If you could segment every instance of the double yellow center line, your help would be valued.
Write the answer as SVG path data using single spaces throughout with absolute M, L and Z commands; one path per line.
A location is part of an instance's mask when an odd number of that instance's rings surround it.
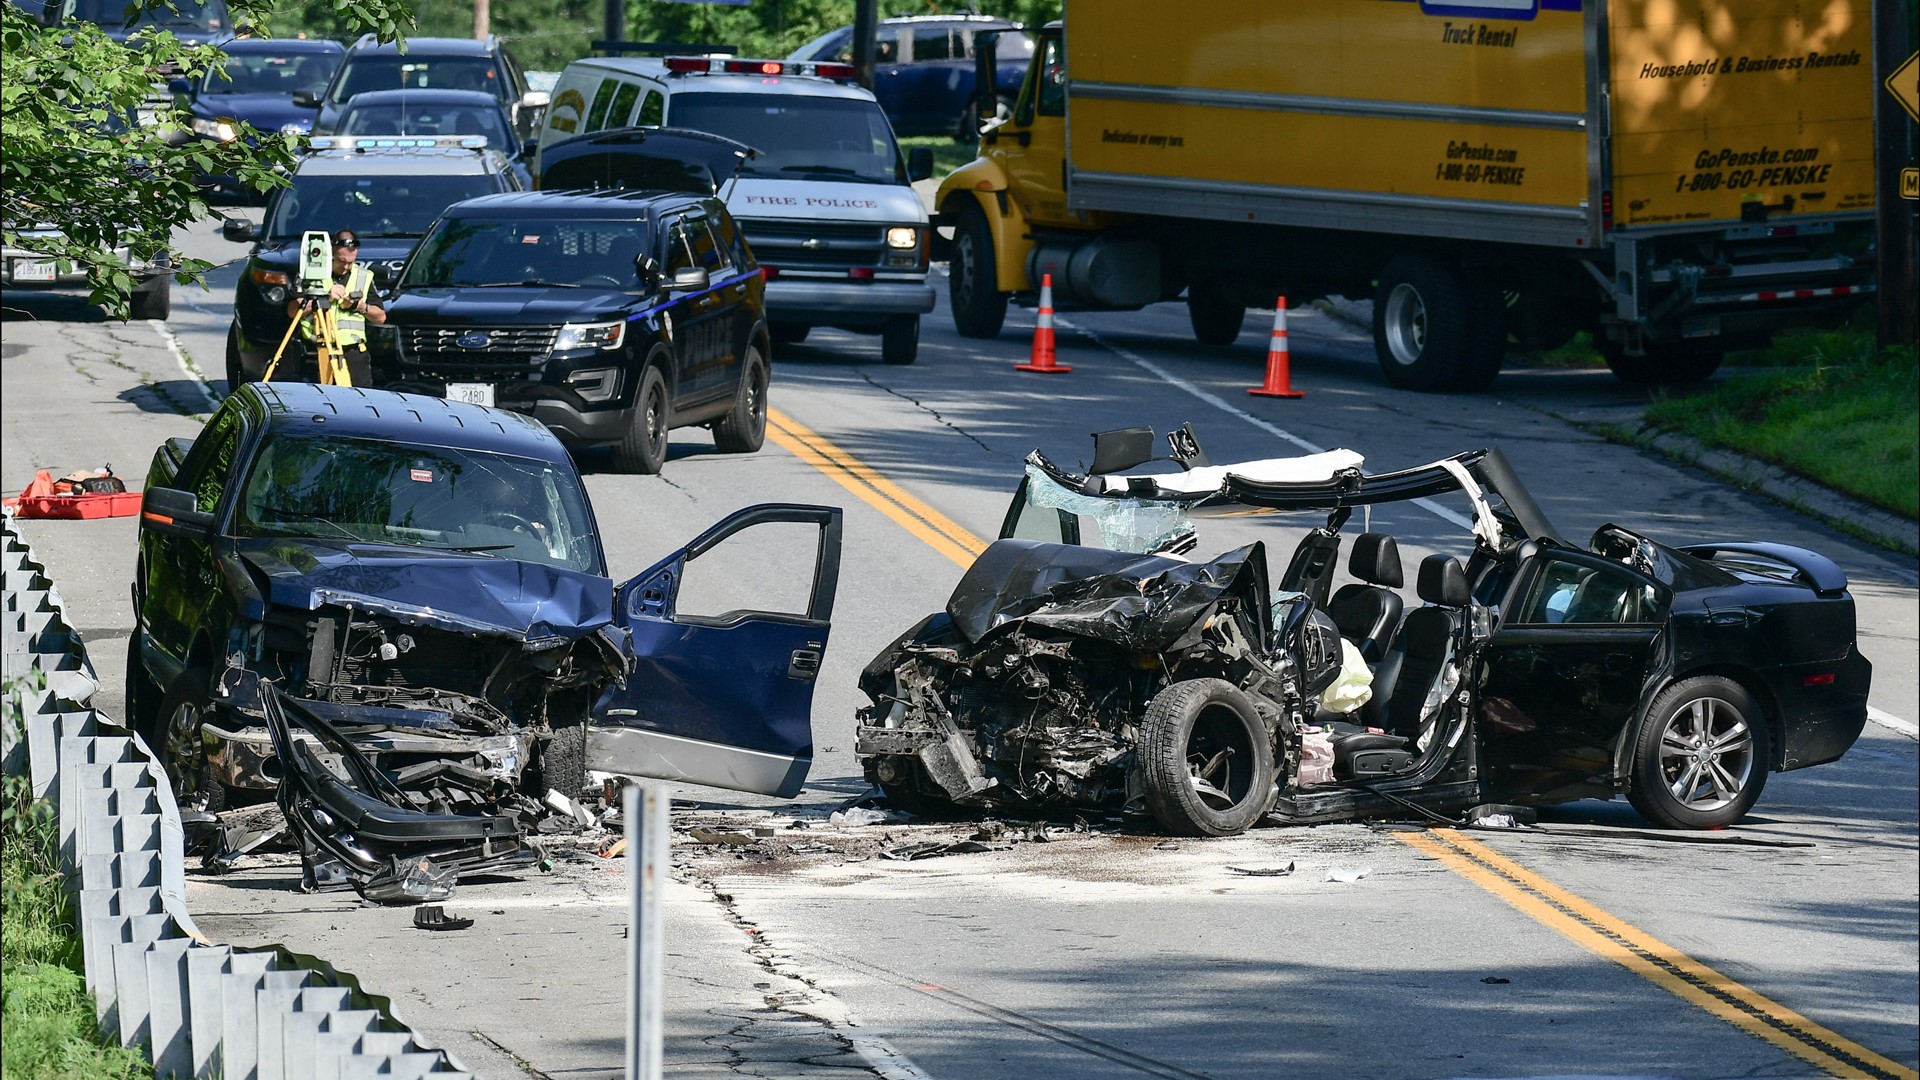
M 1438 829 L 1423 833 L 1397 833 L 1393 835 L 1573 942 L 1621 966 L 1704 1011 L 1775 1046 L 1831 1076 L 1867 1080 L 1920 1080 L 1920 1072 L 1884 1057 L 1779 1004 L 1535 874 L 1456 830 Z M 824 438 L 777 410 L 769 410 L 768 437 L 962 567 L 970 567 L 987 543 Z

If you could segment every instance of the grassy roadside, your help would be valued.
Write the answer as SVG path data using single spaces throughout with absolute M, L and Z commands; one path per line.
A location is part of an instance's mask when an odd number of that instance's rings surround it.
M 24 777 L 8 776 L 4 780 L 4 806 L 0 808 L 0 1004 L 0 1023 L 6 1035 L 0 1041 L 0 1079 L 20 1080 L 152 1080 L 152 1067 L 138 1051 L 102 1045 L 96 1034 L 94 1001 L 83 985 L 81 948 L 54 856 L 54 825 L 47 802 L 32 799 L 30 782 Z M 6 722 L 17 723 L 15 699 L 9 687 Z
M 960 143 L 949 137 L 939 136 L 902 137 L 898 140 L 903 151 L 922 146 L 932 149 L 934 160 L 933 177 L 939 179 L 971 161 L 977 156 L 978 146 L 976 142 Z
M 1760 459 L 1910 519 L 1920 517 L 1920 375 L 1914 348 L 1878 349 L 1870 332 L 1828 331 L 1783 335 L 1768 354 L 1744 357 L 1750 364 L 1722 370 L 1726 374 L 1701 393 L 1666 395 L 1647 410 L 1643 419 L 1655 428 Z

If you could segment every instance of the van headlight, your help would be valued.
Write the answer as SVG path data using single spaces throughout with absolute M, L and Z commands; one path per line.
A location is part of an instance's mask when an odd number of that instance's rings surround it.
M 238 136 L 237 127 L 231 119 L 216 119 L 194 118 L 190 125 L 193 131 L 201 135 L 223 143 L 234 141 Z
M 624 338 L 625 320 L 615 322 L 592 324 L 570 324 L 561 326 L 552 349 L 556 352 L 589 349 L 611 350 L 619 348 Z
M 912 227 L 889 227 L 886 232 L 886 243 L 888 247 L 898 249 L 909 249 L 919 246 L 919 229 Z

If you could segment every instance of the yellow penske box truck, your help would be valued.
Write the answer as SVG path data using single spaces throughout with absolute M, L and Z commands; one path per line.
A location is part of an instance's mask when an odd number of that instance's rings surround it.
M 1393 385 L 1422 390 L 1479 390 L 1496 376 L 1510 342 L 1543 349 L 1588 329 L 1620 378 L 1639 383 L 1705 379 L 1729 349 L 1761 346 L 1776 329 L 1842 320 L 1873 288 L 1871 237 L 1874 201 L 1870 0 L 1184 0 L 1066 0 L 1063 20 L 1045 29 L 1011 118 L 983 131 L 979 158 L 948 176 L 937 194 L 938 222 L 953 227 L 949 284 L 956 328 L 968 337 L 998 334 L 1009 298 L 1030 299 L 1048 273 L 1061 309 L 1127 310 L 1185 295 L 1195 338 L 1210 345 L 1234 342 L 1248 307 L 1334 295 L 1373 299 L 1377 359 Z

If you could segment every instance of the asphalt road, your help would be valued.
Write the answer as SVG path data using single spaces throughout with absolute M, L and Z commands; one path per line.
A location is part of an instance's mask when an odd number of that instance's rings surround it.
M 669 1075 L 802 1077 L 877 1065 L 885 1075 L 937 1077 L 1522 1076 L 1697 1077 L 1839 1075 L 1846 1055 L 1868 1075 L 1912 1076 L 1920 1055 L 1920 844 L 1916 844 L 1916 566 L 1685 468 L 1595 438 L 1567 420 L 1627 420 L 1646 399 L 1602 372 L 1538 369 L 1504 373 L 1488 396 L 1434 397 L 1386 389 L 1363 334 L 1326 316 L 1296 311 L 1291 324 L 1297 402 L 1254 398 L 1269 317 L 1253 313 L 1233 350 L 1196 347 L 1178 305 L 1129 314 L 1062 315 L 1061 376 L 1018 375 L 1033 315 L 1016 309 L 996 343 L 954 336 L 942 305 L 925 323 L 919 364 L 884 366 L 875 340 L 825 331 L 778 354 L 772 398 L 784 431 L 753 457 L 717 455 L 703 431 L 678 433 L 662 477 L 619 476 L 596 454 L 582 456 L 616 578 L 634 574 L 731 510 L 759 501 L 825 502 L 847 508 L 840 598 L 815 704 L 816 760 L 807 790 L 793 805 L 686 788 L 676 819 L 774 825 L 776 837 L 738 848 L 677 842 L 669 968 Z M 965 539 L 994 536 L 1027 450 L 1084 462 L 1093 431 L 1144 423 L 1164 432 L 1190 420 L 1217 462 L 1349 446 L 1382 471 L 1497 442 L 1569 538 L 1612 520 L 1672 542 L 1759 538 L 1801 544 L 1834 556 L 1854 582 L 1863 650 L 1874 663 L 1877 722 L 1841 763 L 1773 777 L 1754 815 L 1717 844 L 1648 840 L 1625 804 L 1581 803 L 1552 812 L 1544 832 L 1443 836 L 1352 826 L 1265 830 L 1224 842 L 1076 834 L 917 863 L 873 857 L 888 845 L 968 833 L 972 825 L 829 826 L 825 814 L 864 789 L 851 752 L 856 671 L 907 624 L 942 605 L 963 566 Z M 408 930 L 405 913 L 293 890 L 298 868 L 282 856 L 227 878 L 193 878 L 189 898 L 204 932 L 241 943 L 275 940 L 331 958 L 398 1002 L 413 1023 L 489 1076 L 615 1076 L 621 1067 L 621 864 L 592 857 L 585 837 L 551 875 L 463 886 L 453 902 L 480 920 L 458 936 Z M 111 464 L 135 486 L 163 438 L 192 434 L 217 397 L 233 265 L 204 297 L 178 289 L 169 326 L 109 323 L 75 298 L 8 293 L 0 383 L 0 488 L 17 492 L 34 472 Z M 133 520 L 23 523 L 90 646 L 109 713 L 121 704 Z M 1430 551 L 1465 553 L 1464 502 L 1376 510 L 1371 526 L 1398 535 L 1408 566 Z M 1262 538 L 1284 558 L 1305 524 L 1247 519 L 1206 525 L 1203 552 Z M 240 252 L 205 231 L 186 243 L 187 253 L 227 260 Z M 816 468 L 823 442 L 870 471 Z

